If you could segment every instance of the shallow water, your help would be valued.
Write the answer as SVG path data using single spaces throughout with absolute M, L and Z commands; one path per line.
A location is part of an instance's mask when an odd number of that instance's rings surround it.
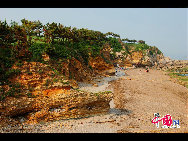
M 180 76 L 188 76 L 188 74 L 177 74 Z
M 124 76 L 126 76 L 125 72 L 123 71 L 116 71 L 118 72 L 114 75 L 116 76 L 104 77 L 98 78 L 92 81 L 98 85 L 97 87 L 93 86 L 93 84 L 82 82 L 78 82 L 79 89 L 82 90 L 90 92 L 94 92 L 94 93 L 98 92 L 107 91 L 112 91 L 113 93 L 113 89 L 109 88 L 108 90 L 109 82 L 115 80 L 116 80 Z

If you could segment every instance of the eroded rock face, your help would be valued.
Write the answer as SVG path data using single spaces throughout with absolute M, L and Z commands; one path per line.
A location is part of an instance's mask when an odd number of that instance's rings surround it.
M 34 90 L 33 95 L 39 95 L 35 98 L 22 97 L 18 98 L 8 97 L 1 103 L 1 114 L 5 116 L 10 116 L 10 117 L 23 115 L 27 114 L 28 121 L 26 122 L 31 123 L 36 123 L 42 120 L 42 121 L 46 121 L 64 119 L 75 118 L 86 117 L 90 115 L 100 114 L 103 113 L 108 112 L 108 111 L 110 107 L 109 102 L 111 101 L 112 97 L 112 93 L 107 92 L 99 93 L 95 94 L 95 93 L 84 92 L 82 91 L 72 90 L 68 88 L 64 89 L 60 88 L 54 88 L 52 89 L 44 90 L 40 92 L 41 91 L 35 91 Z
M 17 98 L 13 97 L 8 97 L 1 103 L 2 105 L 2 115 L 7 116 L 11 116 L 11 117 L 24 114 L 32 111 L 35 109 L 35 99 L 26 97 Z
M 144 54 L 142 51 L 136 51 L 132 52 L 130 56 L 125 59 L 126 65 L 126 66 L 130 66 L 134 64 L 134 65 L 139 66 L 154 66 L 159 64 L 161 60 L 164 60 L 164 58 L 163 54 L 157 54 L 157 52 L 152 54 L 152 56 L 149 51 L 150 50 L 146 50 Z
M 126 67 L 132 67 L 133 66 L 132 63 L 132 59 L 130 54 L 128 54 L 124 60 L 123 63 Z
M 13 69 L 17 69 L 21 70 L 21 74 L 20 74 L 15 77 L 10 79 L 11 82 L 17 82 L 25 86 L 26 89 L 32 88 L 31 87 L 35 89 L 35 88 L 42 89 L 45 84 L 47 79 L 51 80 L 51 75 L 55 74 L 54 73 L 49 67 L 48 65 L 40 63 L 41 62 L 28 62 L 24 61 L 22 66 L 20 67 L 19 67 L 15 65 L 11 68 Z
M 104 58 L 108 59 L 109 61 L 110 59 L 110 52 L 112 52 L 112 49 L 109 44 L 105 44 L 101 52 L 102 55 L 103 53 Z
M 108 111 L 110 107 L 109 103 L 112 97 L 112 94 L 106 93 L 102 93 L 98 95 L 90 93 L 82 92 L 72 92 L 69 94 L 68 90 L 67 93 L 61 94 L 63 93 L 52 95 L 48 98 L 44 97 L 46 98 L 41 99 L 37 102 L 40 106 L 41 103 L 42 105 L 46 103 L 45 107 L 33 114 L 33 113 L 28 116 L 28 122 L 31 123 L 35 123 L 40 121 L 41 120 L 46 121 L 64 119 L 77 118 L 86 117 L 92 115 L 104 113 Z
M 111 64 L 107 64 L 102 57 L 98 57 L 94 58 L 90 58 L 89 63 L 90 65 L 93 69 L 96 74 L 102 74 L 100 73 L 106 70 L 108 70 L 113 68 L 115 67 Z
M 142 60 L 142 64 L 146 66 L 151 66 L 152 64 L 151 58 L 148 56 L 144 56 L 144 59 Z
M 133 52 L 132 55 L 132 62 L 136 64 L 141 63 L 141 61 L 143 57 L 143 53 L 140 51 L 136 52 Z
M 81 62 L 74 58 L 70 59 L 72 60 L 67 60 L 67 61 L 62 63 L 62 71 L 65 76 L 69 78 L 76 79 L 74 80 L 79 81 L 90 80 L 93 75 L 93 73 L 91 69 L 90 69 L 85 65 L 81 63 Z

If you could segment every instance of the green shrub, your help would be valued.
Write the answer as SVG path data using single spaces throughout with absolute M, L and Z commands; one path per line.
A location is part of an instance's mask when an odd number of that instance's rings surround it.
M 43 61 L 42 56 L 42 55 L 45 51 L 45 47 L 48 45 L 44 43 L 33 43 L 29 48 L 30 53 L 31 51 L 32 57 L 31 56 L 30 60 L 35 61 L 42 62 Z
M 161 54 L 162 53 L 158 48 L 157 53 L 157 54 Z
M 29 75 L 32 75 L 32 72 L 29 71 L 25 72 Z
M 151 51 L 148 52 L 150 53 L 148 54 L 153 55 L 153 52 Z
M 89 69 L 93 70 L 92 66 L 89 65 Z
M 31 93 L 32 92 L 27 92 L 26 95 L 30 98 L 35 98 L 36 96 Z
M 21 60 L 19 60 L 18 63 L 14 64 L 19 67 L 23 66 L 23 64 Z
M 9 48 L 1 48 L 1 45 L 0 48 L 0 85 L 1 85 L 7 82 L 8 76 L 7 71 L 9 71 L 9 70 L 15 62 L 15 59 L 11 56 L 13 56 L 11 52 L 11 49 Z
M 54 77 L 53 82 L 58 82 L 58 80 L 59 79 L 55 78 Z
M 47 53 L 50 57 L 50 58 L 54 59 L 63 58 L 68 59 L 68 58 L 70 54 L 69 50 L 64 45 L 58 44 L 50 44 L 50 45 L 46 47 L 46 51 Z
M 109 36 L 108 41 L 109 43 L 113 49 L 113 52 L 120 52 L 122 50 L 122 46 L 120 42 L 119 43 L 118 39 L 110 37 Z
M 43 69 L 41 69 L 37 72 L 41 75 L 43 74 Z
M 51 84 L 51 80 L 47 79 L 45 83 L 45 86 L 49 86 Z
M 23 92 L 23 86 L 19 83 L 10 83 L 9 85 L 10 89 L 6 92 L 5 91 L 3 88 L 0 88 L 0 101 L 4 100 L 5 98 L 9 96 L 14 97 L 16 97 L 22 94 Z
M 21 70 L 19 69 L 12 69 L 8 70 L 5 74 L 6 78 L 12 77 L 21 73 Z

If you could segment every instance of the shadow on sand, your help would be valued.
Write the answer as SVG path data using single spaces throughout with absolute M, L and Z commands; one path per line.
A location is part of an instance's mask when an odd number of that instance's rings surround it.
M 121 109 L 111 108 L 110 107 L 109 114 L 122 115 L 128 115 L 133 112 L 127 109 Z

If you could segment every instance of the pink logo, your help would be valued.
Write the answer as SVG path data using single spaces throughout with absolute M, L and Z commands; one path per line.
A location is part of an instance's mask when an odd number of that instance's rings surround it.
M 158 117 L 160 117 L 159 113 L 154 113 L 154 117 L 155 116 L 152 120 L 152 122 L 154 125 L 155 123 L 158 129 L 159 127 L 159 122 L 162 121 L 163 126 L 161 127 L 166 128 L 176 128 L 176 124 L 178 129 L 179 128 L 180 128 L 179 124 L 179 120 L 173 120 L 173 126 L 171 126 L 172 124 L 172 118 L 170 114 L 167 114 L 161 118 Z
M 171 126 L 172 122 L 172 118 L 171 115 L 168 114 L 166 115 L 162 118 L 162 122 L 164 124 L 162 125 Z

